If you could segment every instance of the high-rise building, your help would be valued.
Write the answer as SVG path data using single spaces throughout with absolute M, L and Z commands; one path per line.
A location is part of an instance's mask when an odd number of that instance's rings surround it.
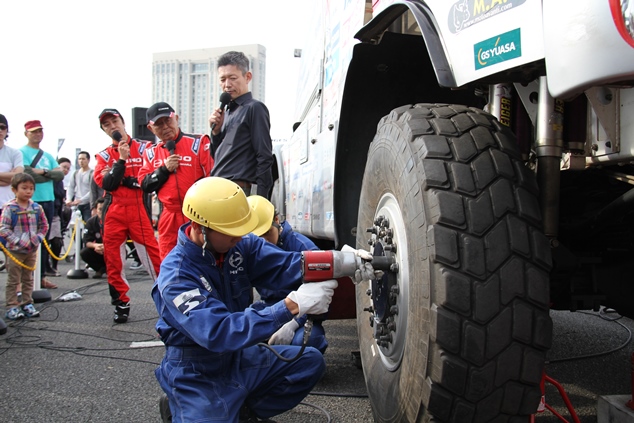
M 218 107 L 221 90 L 218 77 L 217 66 L 217 60 L 223 54 L 229 51 L 241 51 L 249 58 L 251 71 L 253 75 L 249 88 L 255 98 L 265 103 L 266 49 L 262 45 L 256 44 L 245 45 L 159 53 L 153 53 L 152 79 L 153 83 L 152 94 L 153 103 L 163 101 L 169 103 L 176 111 L 179 116 L 181 129 L 187 133 L 209 133 L 209 126 L 208 119 L 214 109 Z

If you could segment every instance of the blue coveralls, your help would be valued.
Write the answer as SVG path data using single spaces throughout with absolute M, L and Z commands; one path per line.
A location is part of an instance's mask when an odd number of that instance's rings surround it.
M 189 223 L 179 229 L 177 246 L 168 254 L 161 266 L 160 274 L 151 291 L 159 316 L 156 328 L 166 347 L 166 354 L 155 374 L 162 388 L 167 394 L 174 422 L 237 422 L 241 405 L 245 404 L 261 418 L 267 418 L 284 412 L 294 407 L 306 396 L 321 377 L 325 369 L 324 359 L 316 349 L 308 347 L 298 359 L 290 363 L 280 360 L 269 350 L 256 344 L 264 341 L 293 317 L 282 300 L 260 311 L 249 307 L 251 287 L 295 286 L 301 278 L 301 254 L 286 252 L 252 234 L 247 235 L 225 255 L 221 266 L 208 250 L 202 257 L 202 249 L 188 238 Z M 283 357 L 295 357 L 300 348 L 296 346 L 273 346 Z
M 309 238 L 300 233 L 294 232 L 290 224 L 286 221 L 281 224 L 282 230 L 277 245 L 285 251 L 294 252 L 298 252 L 319 249 Z M 301 285 L 301 281 L 289 289 L 287 288 L 278 288 L 273 290 L 265 288 L 257 289 L 262 301 L 254 304 L 253 307 L 260 309 L 265 306 L 269 306 L 280 300 L 285 298 L 292 290 L 296 290 Z M 309 340 L 307 345 L 318 349 L 322 354 L 326 351 L 328 344 L 322 323 L 324 319 L 315 319 Z M 303 343 L 304 327 L 307 317 L 303 316 L 295 318 L 300 327 L 296 331 L 293 339 L 290 345 L 297 345 L 301 346 Z

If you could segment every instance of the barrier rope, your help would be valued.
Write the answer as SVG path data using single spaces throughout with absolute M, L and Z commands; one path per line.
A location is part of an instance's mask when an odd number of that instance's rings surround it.
M 64 260 L 68 255 L 70 253 L 73 242 L 75 238 L 76 230 L 79 219 L 80 218 L 77 218 L 73 227 L 73 230 L 70 238 L 70 242 L 68 247 L 62 257 L 58 257 L 52 252 L 48 243 L 46 239 L 42 240 L 45 247 L 49 253 L 52 258 L 58 261 Z
M 73 228 L 72 234 L 71 236 L 69 245 L 65 253 L 62 257 L 57 257 L 51 250 L 45 238 L 43 241 L 43 244 L 49 253 L 55 260 L 60 261 L 65 259 L 68 255 L 71 249 L 75 236 L 77 225 L 79 218 L 78 218 Z M 31 267 L 26 265 L 20 261 L 14 256 L 11 253 L 1 242 L 0 247 L 7 257 L 12 260 L 20 266 L 28 270 L 33 271 L 36 269 L 36 266 Z
M 9 250 L 7 250 L 5 246 L 1 243 L 0 244 L 0 248 L 2 249 L 6 256 L 22 267 L 28 270 L 33 271 L 35 270 L 36 266 L 31 267 L 26 265 L 20 261 L 14 256 L 13 256 Z

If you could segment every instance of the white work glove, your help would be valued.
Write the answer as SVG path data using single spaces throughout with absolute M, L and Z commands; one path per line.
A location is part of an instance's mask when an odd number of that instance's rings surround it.
M 285 324 L 277 331 L 272 335 L 268 341 L 268 345 L 290 345 L 294 337 L 296 331 L 299 327 L 299 323 L 294 319 Z
M 339 285 L 335 279 L 322 282 L 304 283 L 296 291 L 292 291 L 287 297 L 298 305 L 299 310 L 298 315 L 301 316 L 305 314 L 319 315 L 327 312 L 334 293 L 334 289 Z
M 357 269 L 354 276 L 354 281 L 358 283 L 364 280 L 379 279 L 383 277 L 383 272 L 379 270 L 374 270 L 370 262 L 373 258 L 372 254 L 366 250 L 360 249 L 355 249 L 350 246 L 346 244 L 341 249 L 342 252 L 352 252 L 358 257 L 363 260 L 358 260 Z
M 346 244 L 341 248 L 341 251 L 346 252 L 352 252 L 359 257 L 364 260 L 369 260 L 370 262 L 373 258 L 373 257 L 371 253 L 365 250 L 361 249 L 356 249 Z

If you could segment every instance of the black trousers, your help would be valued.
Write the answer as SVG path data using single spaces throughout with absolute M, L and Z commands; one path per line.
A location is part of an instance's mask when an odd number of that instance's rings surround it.
M 94 249 L 89 248 L 85 247 L 80 251 L 80 255 L 83 261 L 87 263 L 93 270 L 98 271 L 105 271 L 106 267 L 105 263 L 104 256 L 95 252 Z

